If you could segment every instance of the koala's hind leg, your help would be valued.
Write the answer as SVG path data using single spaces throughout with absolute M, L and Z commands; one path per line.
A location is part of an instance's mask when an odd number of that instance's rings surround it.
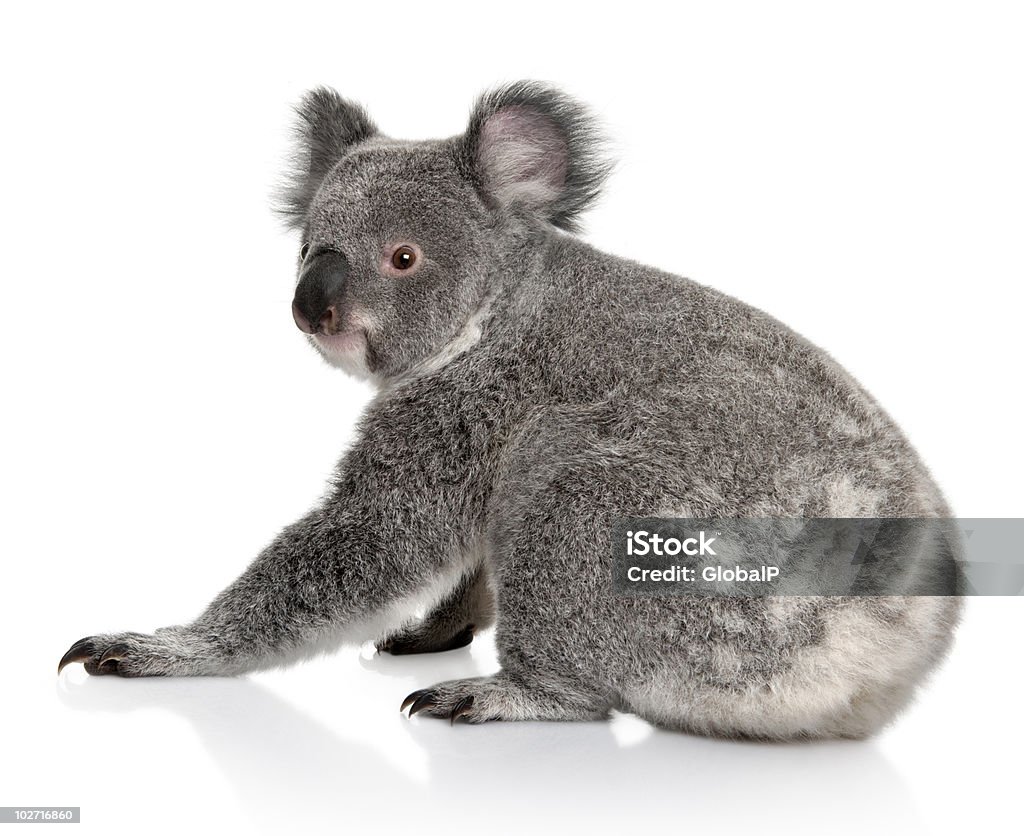
M 439 652 L 463 647 L 471 643 L 475 634 L 493 625 L 495 620 L 495 600 L 490 578 L 485 566 L 481 564 L 463 577 L 453 590 L 434 606 L 420 622 L 407 626 L 377 642 L 376 647 L 379 652 L 386 652 L 396 655 Z

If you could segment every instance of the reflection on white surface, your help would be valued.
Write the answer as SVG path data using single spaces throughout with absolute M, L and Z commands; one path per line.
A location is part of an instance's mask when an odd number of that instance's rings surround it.
M 66 707 L 89 714 L 89 727 L 117 728 L 108 715 L 159 708 L 187 721 L 223 777 L 232 797 L 223 801 L 248 823 L 275 830 L 286 824 L 332 828 L 359 823 L 381 832 L 400 832 L 442 822 L 449 827 L 483 827 L 490 833 L 584 829 L 590 832 L 706 826 L 736 832 L 755 827 L 761 831 L 814 832 L 864 831 L 884 821 L 887 830 L 918 831 L 921 823 L 903 780 L 874 742 L 773 745 L 714 741 L 653 729 L 633 717 L 618 717 L 610 723 L 449 725 L 429 718 L 404 719 L 396 710 L 405 692 L 438 680 L 485 672 L 494 666 L 480 661 L 487 651 L 478 647 L 474 656 L 469 650 L 415 658 L 342 654 L 343 658 L 257 679 L 135 680 L 73 678 L 57 690 Z M 189 798 L 191 775 L 188 763 L 178 763 L 167 794 Z M 288 677 L 297 689 L 315 676 L 316 688 L 297 693 L 308 712 L 274 690 Z M 174 751 L 153 752 L 153 762 L 174 762 Z

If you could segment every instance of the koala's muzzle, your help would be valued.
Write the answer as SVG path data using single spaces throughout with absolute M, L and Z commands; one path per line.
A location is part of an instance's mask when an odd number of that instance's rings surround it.
M 328 335 L 337 333 L 342 327 L 341 306 L 349 272 L 349 262 L 343 254 L 335 251 L 323 250 L 308 259 L 300 275 L 292 306 L 293 317 L 299 329 L 308 334 L 320 333 Z

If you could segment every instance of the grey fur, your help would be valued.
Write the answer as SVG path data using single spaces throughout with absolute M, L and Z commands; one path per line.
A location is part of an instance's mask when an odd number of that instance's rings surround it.
M 444 683 L 410 695 L 411 711 L 467 719 L 594 719 L 620 708 L 665 726 L 716 735 L 782 739 L 868 735 L 891 720 L 950 645 L 960 606 L 953 597 L 720 599 L 618 597 L 612 592 L 610 524 L 615 516 L 946 516 L 950 512 L 915 452 L 874 400 L 828 356 L 764 313 L 689 280 L 600 252 L 555 228 L 571 228 L 608 170 L 595 153 L 593 124 L 581 107 L 550 87 L 521 82 L 481 98 L 465 135 L 440 141 L 404 142 L 380 136 L 363 111 L 329 91 L 314 91 L 301 107 L 301 166 L 288 193 L 286 213 L 311 246 L 344 252 L 350 269 L 339 309 L 362 329 L 357 358 L 308 337 L 329 362 L 361 372 L 380 386 L 322 504 L 284 531 L 195 621 L 148 635 L 132 633 L 83 638 L 61 661 L 85 661 L 87 671 L 127 676 L 237 674 L 284 663 L 349 642 L 373 641 L 414 651 L 439 649 L 490 623 L 496 598 L 499 675 Z M 396 241 L 415 242 L 424 254 L 417 270 L 399 278 L 381 273 L 381 255 Z M 420 625 L 409 618 L 424 603 L 435 608 Z

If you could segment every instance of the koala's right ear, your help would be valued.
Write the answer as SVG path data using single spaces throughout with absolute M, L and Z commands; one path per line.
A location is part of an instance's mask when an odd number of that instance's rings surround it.
M 337 162 L 356 144 L 377 134 L 378 130 L 362 106 L 342 98 L 334 89 L 322 86 L 307 92 L 296 106 L 297 120 L 294 131 L 296 144 L 293 164 L 280 195 L 278 210 L 291 228 L 299 229 L 304 226 L 309 208 L 323 180 Z

